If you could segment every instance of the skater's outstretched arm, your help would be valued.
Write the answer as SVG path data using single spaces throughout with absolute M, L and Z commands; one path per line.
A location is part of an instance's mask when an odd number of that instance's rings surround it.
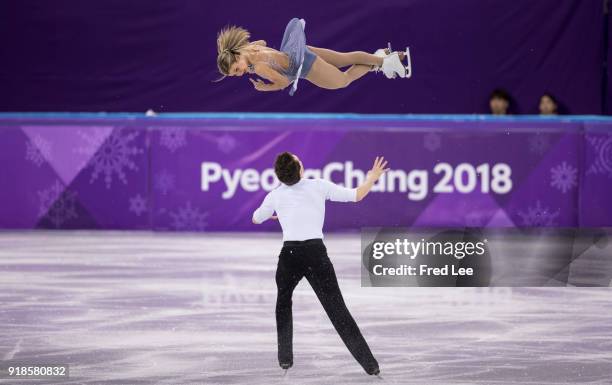
M 361 201 L 370 191 L 373 186 L 376 182 L 389 168 L 385 168 L 388 162 L 384 160 L 384 157 L 376 157 L 372 169 L 368 172 L 365 181 L 357 189 L 357 196 L 356 201 Z
M 281 90 L 287 87 L 290 83 L 288 79 L 265 63 L 258 63 L 254 65 L 254 72 L 258 75 L 265 79 L 269 80 L 272 83 L 265 83 L 259 79 L 255 80 L 251 78 L 249 79 L 253 84 L 256 90 L 261 91 L 276 91 Z
M 376 157 L 373 167 L 368 173 L 363 183 L 358 188 L 349 188 L 338 185 L 326 180 L 322 179 L 320 181 L 325 194 L 325 199 L 337 202 L 357 202 L 362 200 L 369 192 L 381 175 L 388 171 L 388 168 L 384 168 L 387 164 L 383 157 Z
M 261 205 L 254 213 L 251 221 L 255 224 L 260 224 L 264 222 L 269 219 L 277 220 L 277 217 L 273 215 L 275 210 L 273 201 L 272 197 L 269 192 L 264 199 Z

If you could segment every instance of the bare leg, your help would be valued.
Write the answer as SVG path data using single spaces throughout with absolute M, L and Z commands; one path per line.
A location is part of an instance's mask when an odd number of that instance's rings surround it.
M 348 70 L 343 72 L 333 65 L 318 56 L 315 60 L 306 78 L 308 80 L 319 87 L 327 89 L 335 89 L 344 88 L 370 71 L 372 65 L 359 64 L 351 66 Z
M 382 65 L 383 58 L 374 55 L 363 51 L 343 52 L 339 52 L 328 49 L 310 46 L 306 46 L 318 56 L 328 63 L 338 68 L 342 68 L 350 65 L 361 64 L 370 66 L 374 65 L 378 66 Z
M 366 74 L 371 70 L 371 66 L 367 65 L 357 64 L 358 65 L 353 65 L 344 73 L 347 73 L 352 82 L 360 78 Z

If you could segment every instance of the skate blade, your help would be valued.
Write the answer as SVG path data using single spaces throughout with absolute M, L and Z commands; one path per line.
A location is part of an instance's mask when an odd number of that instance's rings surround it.
M 409 47 L 406 47 L 405 55 L 407 62 L 407 64 L 405 68 L 406 70 L 406 74 L 405 78 L 409 78 L 412 76 L 412 72 L 411 59 L 410 51 Z

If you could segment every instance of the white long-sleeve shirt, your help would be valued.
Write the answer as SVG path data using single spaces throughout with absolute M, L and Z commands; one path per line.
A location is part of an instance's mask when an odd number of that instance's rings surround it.
M 323 238 L 322 230 L 324 221 L 326 200 L 341 202 L 357 202 L 357 188 L 352 189 L 340 186 L 323 179 L 306 179 L 302 178 L 299 182 L 291 186 L 283 184 L 268 193 L 260 207 L 253 213 L 253 221 L 259 224 L 270 218 L 276 211 L 283 233 L 283 241 L 301 241 L 316 238 Z

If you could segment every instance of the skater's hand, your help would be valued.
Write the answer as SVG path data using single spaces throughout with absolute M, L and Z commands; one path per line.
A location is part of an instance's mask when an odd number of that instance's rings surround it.
M 273 220 L 278 220 L 278 217 L 275 215 L 274 215 L 269 218 Z
M 382 156 L 380 157 L 376 157 L 372 169 L 368 171 L 367 176 L 365 180 L 357 189 L 356 197 L 356 201 L 361 201 L 369 192 L 372 188 L 374 184 L 389 168 L 386 169 L 387 163 Z
M 255 89 L 259 91 L 265 91 L 267 86 L 261 79 L 256 79 L 249 78 L 249 79 L 254 86 Z
M 385 168 L 388 162 L 384 160 L 384 157 L 380 156 L 382 157 L 376 157 L 372 169 L 368 171 L 367 175 L 367 179 L 369 179 L 373 182 L 376 182 L 385 172 L 389 170 L 389 168 Z

